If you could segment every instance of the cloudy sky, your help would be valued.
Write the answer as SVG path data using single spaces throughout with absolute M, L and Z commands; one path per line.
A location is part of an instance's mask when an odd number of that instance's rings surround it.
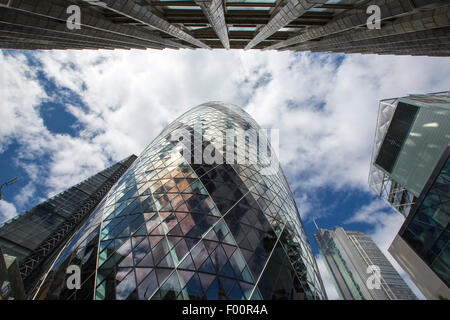
M 27 52 L 6 50 L 0 51 L 1 74 L 0 79 L 0 182 L 18 176 L 19 182 L 3 189 L 3 198 L 0 202 L 0 223 L 9 219 L 132 153 L 138 155 L 165 126 L 188 109 L 205 102 L 221 100 L 244 107 L 263 128 L 276 128 L 280 130 L 280 161 L 294 193 L 310 240 L 315 229 L 311 219 L 315 218 L 320 227 L 331 228 L 337 224 L 348 230 L 362 231 L 371 236 L 416 293 L 423 298 L 408 277 L 386 251 L 404 220 L 402 216 L 394 212 L 368 189 L 367 180 L 379 100 L 409 94 L 441 91 L 450 89 L 450 58 L 349 55 L 246 51 L 166 50 L 160 51 L 43 51 Z M 338 298 L 316 246 L 312 244 L 329 298 Z

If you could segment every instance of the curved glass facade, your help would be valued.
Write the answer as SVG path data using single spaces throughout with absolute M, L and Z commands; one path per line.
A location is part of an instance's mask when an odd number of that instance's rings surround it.
M 268 139 L 260 131 L 258 124 L 241 108 L 221 102 L 210 102 L 191 109 L 173 122 L 147 147 L 99 205 L 85 224 L 68 243 L 59 255 L 35 294 L 36 299 L 244 299 L 326 299 L 316 263 L 289 187 L 277 161 L 268 167 L 269 158 L 274 158 Z M 68 290 L 66 268 L 70 265 L 78 265 L 81 269 L 81 289 Z M 237 138 L 226 144 L 230 130 L 234 132 L 245 132 L 244 143 L 248 148 L 242 153 Z M 252 141 L 260 142 L 265 140 L 266 144 L 257 144 L 268 152 L 258 152 L 255 163 L 250 161 L 256 154 L 250 147 Z M 216 159 L 222 155 L 223 161 L 196 161 L 195 156 L 207 153 Z M 173 135 L 178 129 L 192 134 L 191 139 L 174 140 Z M 196 144 L 197 132 L 201 132 L 201 142 Z M 236 160 L 230 160 L 231 152 Z

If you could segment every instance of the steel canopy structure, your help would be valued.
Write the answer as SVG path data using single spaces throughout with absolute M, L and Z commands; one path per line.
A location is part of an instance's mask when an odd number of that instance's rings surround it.
M 450 32 L 450 2 L 446 0 L 327 0 L 192 0 L 188 1 L 168 0 L 48 0 L 44 1 L 26 0 L 0 0 L 0 48 L 9 49 L 180 49 L 259 49 L 326 52 L 448 56 L 450 52 L 449 38 Z M 366 9 L 371 5 L 379 6 L 381 16 L 381 28 L 372 30 L 366 26 L 369 15 Z M 80 29 L 71 30 L 65 25 L 69 16 L 67 8 L 76 4 L 80 9 Z

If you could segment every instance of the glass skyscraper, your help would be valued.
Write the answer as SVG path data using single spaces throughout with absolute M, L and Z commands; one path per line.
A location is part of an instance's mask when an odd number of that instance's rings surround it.
M 390 247 L 389 252 L 408 273 L 418 287 L 428 299 L 450 299 L 450 232 L 449 228 L 450 214 L 450 147 L 447 147 L 421 195 L 412 208 L 410 213 Z
M 450 215 L 449 167 L 448 162 L 450 151 L 450 91 L 436 93 L 424 94 L 415 94 L 404 97 L 381 100 L 379 110 L 369 180 L 370 187 L 406 218 L 404 223 L 388 250 L 391 254 L 408 274 L 427 299 L 450 298 L 450 233 L 449 229 Z
M 368 183 L 371 188 L 401 214 L 407 217 L 413 205 L 419 197 L 444 152 L 449 145 L 450 137 L 449 133 L 450 113 L 450 91 L 430 94 L 416 94 L 398 98 L 388 99 L 380 101 Z
M 271 166 L 263 166 L 260 158 L 256 163 L 237 161 L 229 162 L 230 153 L 248 159 L 255 155 L 249 148 L 243 153 L 235 148 L 222 148 L 227 130 L 245 132 L 245 145 L 250 147 L 250 141 L 269 139 L 258 133 L 259 126 L 245 111 L 233 105 L 219 102 L 209 102 L 193 108 L 174 121 L 153 140 L 97 207 L 87 222 L 61 252 L 34 298 L 39 299 L 229 299 L 326 299 L 316 263 L 291 192 L 278 162 Z M 66 267 L 74 264 L 81 267 L 81 290 L 69 290 L 66 285 Z M 209 164 L 190 161 L 199 151 L 217 155 L 222 154 L 227 161 Z M 178 130 L 194 133 L 194 137 L 180 141 L 173 141 L 173 133 Z M 201 124 L 201 143 L 191 145 Z M 268 150 L 261 157 L 273 156 L 273 151 L 268 143 L 263 148 Z M 237 138 L 230 146 L 238 147 Z
M 54 260 L 55 256 L 86 220 L 107 193 L 136 158 L 135 154 L 131 155 L 94 175 L 41 203 L 24 213 L 13 218 L 0 225 L 0 248 L 6 256 L 6 260 L 9 255 L 18 266 L 20 271 L 17 278 L 21 280 L 26 294 L 31 293 Z
M 360 232 L 351 231 L 347 231 L 340 227 L 337 227 L 332 230 L 319 229 L 314 235 L 315 240 L 324 259 L 325 264 L 332 278 L 339 296 L 345 300 L 413 300 L 417 298 L 371 238 Z

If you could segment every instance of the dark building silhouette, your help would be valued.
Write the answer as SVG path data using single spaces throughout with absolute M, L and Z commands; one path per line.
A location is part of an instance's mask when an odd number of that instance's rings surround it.
M 450 46 L 449 1 L 443 0 L 329 0 L 263 0 L 257 1 L 235 0 L 198 0 L 192 1 L 123 0 L 119 1 L 107 0 L 100 1 L 94 0 L 0 0 L 0 47 L 12 49 L 161 49 L 167 48 L 176 49 L 183 48 L 268 49 L 300 51 L 408 55 L 449 56 Z M 76 4 L 81 10 L 80 29 L 69 29 L 65 22 L 73 13 L 66 8 Z M 375 4 L 380 10 L 380 29 L 369 29 L 366 24 L 373 12 L 366 9 Z
M 0 300 L 22 300 L 26 298 L 23 286 L 23 282 L 21 277 L 17 260 L 15 257 L 8 255 L 3 253 L 0 246 Z
M 29 293 L 39 279 L 47 269 L 57 253 L 66 243 L 74 233 L 86 220 L 92 211 L 137 157 L 133 155 L 98 173 L 16 217 L 6 222 L 0 226 L 0 247 L 5 254 L 15 257 L 20 269 L 20 275 L 23 280 L 25 291 Z

